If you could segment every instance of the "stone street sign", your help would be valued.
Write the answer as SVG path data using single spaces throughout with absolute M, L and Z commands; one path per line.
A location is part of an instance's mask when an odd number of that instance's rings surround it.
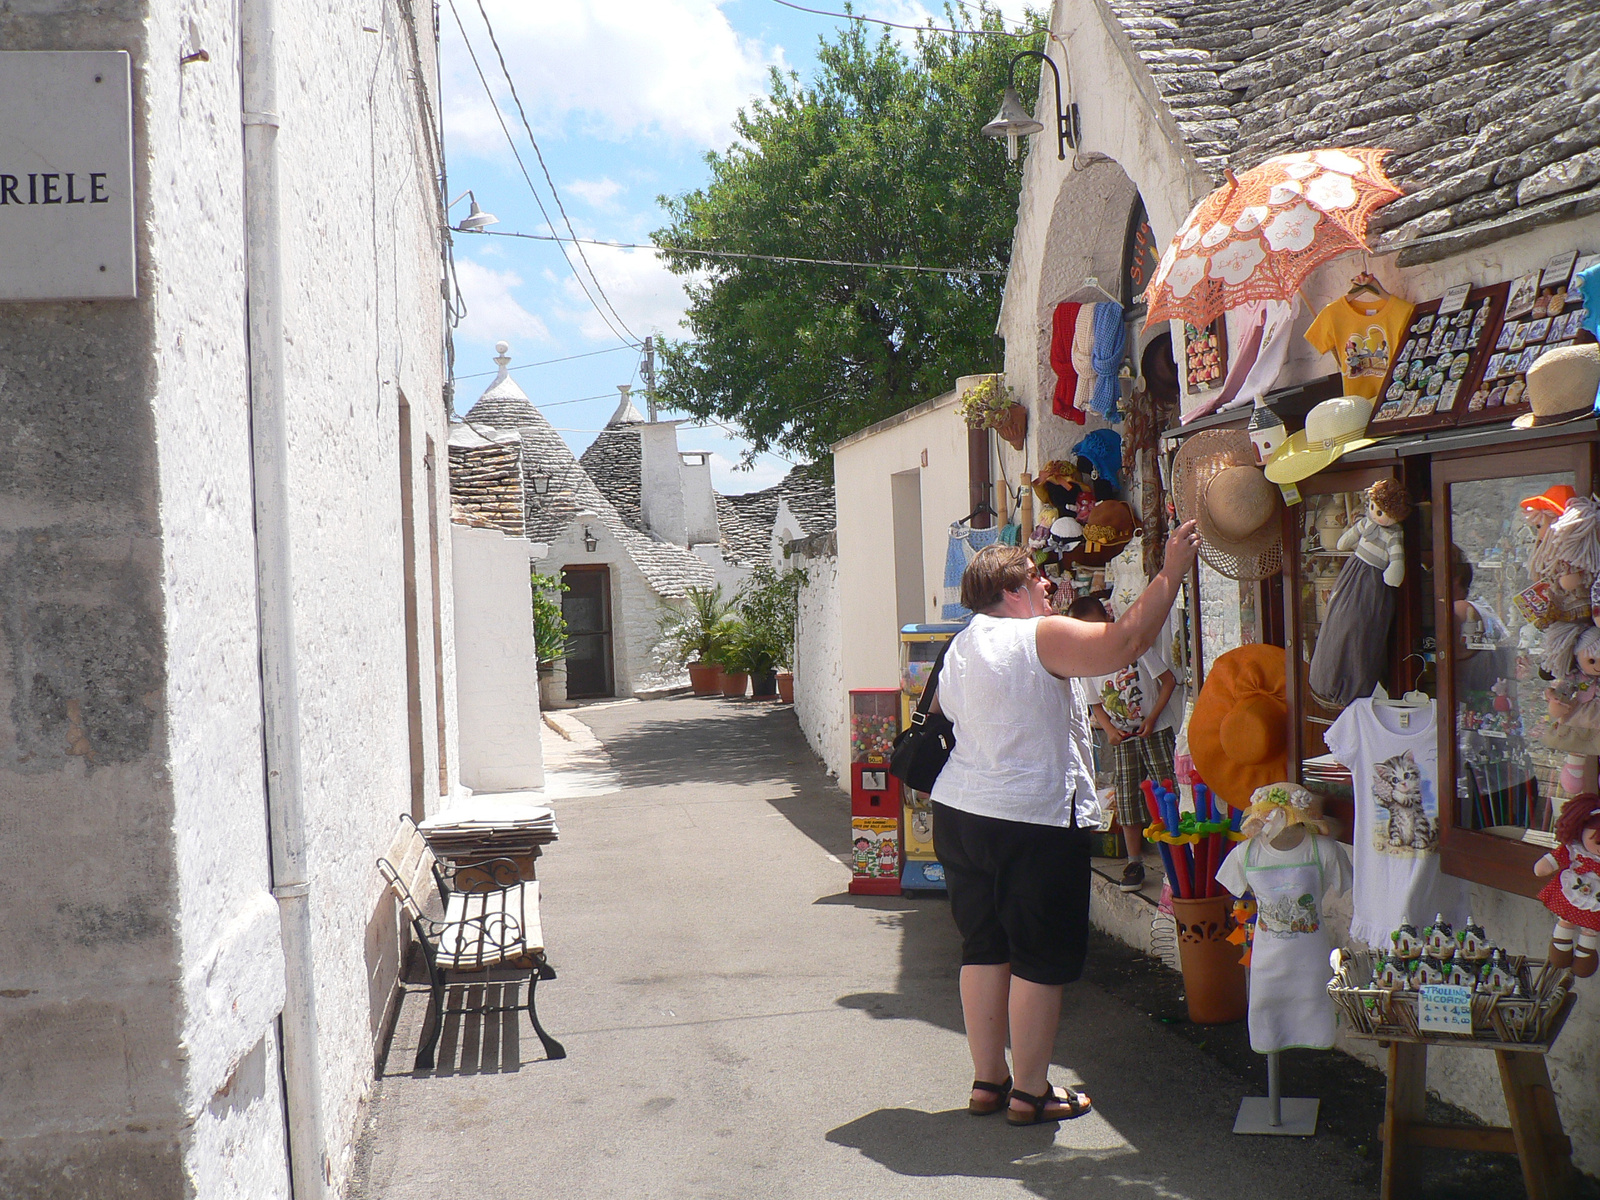
M 136 297 L 133 209 L 130 65 L 126 51 L 101 52 L 0 52 L 0 301 L 112 299 Z

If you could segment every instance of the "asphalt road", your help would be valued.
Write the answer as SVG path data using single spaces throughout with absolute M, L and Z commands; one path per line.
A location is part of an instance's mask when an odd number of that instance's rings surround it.
M 682 697 L 575 711 L 609 752 L 621 790 L 558 801 L 561 839 L 540 862 L 544 931 L 560 979 L 539 986 L 541 1019 L 569 1051 L 565 1061 L 546 1062 L 524 1018 L 448 1025 L 438 1071 L 410 1072 L 425 995 L 408 997 L 360 1145 L 352 1193 L 359 1200 L 435 1200 L 439 1195 L 588 1198 L 848 1198 L 1149 1197 L 1161 1200 L 1308 1200 L 1377 1196 L 1373 1113 L 1381 1113 L 1381 1078 L 1337 1054 L 1291 1063 L 1290 1087 L 1326 1087 L 1327 1105 L 1344 1105 L 1313 1140 L 1234 1137 L 1231 1128 L 1240 1097 L 1262 1090 L 1239 1030 L 1185 1028 L 1173 972 L 1102 939 L 1082 982 L 1068 988 L 1052 1078 L 1088 1090 L 1097 1110 L 1073 1122 L 1022 1129 L 964 1111 L 970 1075 L 955 984 L 959 943 L 942 899 L 856 898 L 847 894 L 848 803 L 808 749 L 788 707 Z M 1432 1199 L 1521 1193 L 1514 1161 L 1481 1170 L 1457 1157 L 1441 1160 L 1425 1194 Z

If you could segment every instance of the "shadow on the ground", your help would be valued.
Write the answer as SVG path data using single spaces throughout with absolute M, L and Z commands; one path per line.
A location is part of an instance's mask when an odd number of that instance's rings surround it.
M 404 1076 L 422 1079 L 470 1075 L 514 1073 L 543 1058 L 543 1049 L 520 1005 L 525 1002 L 522 983 L 453 984 L 446 989 L 446 1008 L 455 1009 L 495 1006 L 513 1008 L 503 1013 L 448 1012 L 441 1028 L 433 1069 L 413 1067 L 429 1001 L 429 988 L 408 979 L 390 1038 L 377 1064 L 376 1078 Z M 533 1057 L 523 1063 L 524 1031 Z
M 717 700 L 677 696 L 633 705 L 570 711 L 592 729 L 610 757 L 624 789 L 771 783 L 774 794 L 763 798 L 800 831 L 828 852 L 842 856 L 850 852 L 849 800 L 817 759 L 800 730 L 791 707 L 764 700 Z

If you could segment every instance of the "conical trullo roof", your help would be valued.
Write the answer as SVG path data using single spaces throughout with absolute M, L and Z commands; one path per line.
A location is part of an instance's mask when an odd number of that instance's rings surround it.
M 618 406 L 611 418 L 606 422 L 606 428 L 611 429 L 628 424 L 642 423 L 644 419 L 632 402 L 630 394 L 631 389 L 630 385 L 619 385 L 620 398 Z
M 497 376 L 467 413 L 465 420 L 474 425 L 506 430 L 518 429 L 542 419 L 518 384 L 509 376 L 508 367 L 510 360 L 508 343 L 501 341 L 496 344 L 497 355 L 494 360 L 498 366 Z

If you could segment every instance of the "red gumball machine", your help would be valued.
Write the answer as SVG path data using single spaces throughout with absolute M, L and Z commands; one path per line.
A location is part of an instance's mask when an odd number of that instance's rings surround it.
M 899 727 L 899 688 L 854 690 L 850 692 L 852 881 L 849 889 L 852 894 L 898 895 L 901 890 L 900 782 L 889 774 L 889 758 Z

